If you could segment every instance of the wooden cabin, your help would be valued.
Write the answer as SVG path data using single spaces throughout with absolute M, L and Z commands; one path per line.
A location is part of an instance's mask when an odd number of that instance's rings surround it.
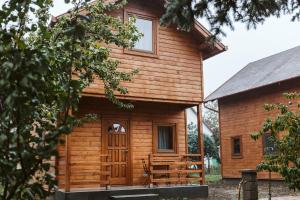
M 59 189 L 66 192 L 92 189 L 96 190 L 105 186 L 109 188 L 115 186 L 133 186 L 173 184 L 186 184 L 192 181 L 203 184 L 204 178 L 202 168 L 202 150 L 196 155 L 187 155 L 186 109 L 193 106 L 198 106 L 199 135 L 201 135 L 201 104 L 203 100 L 203 61 L 225 50 L 225 46 L 218 41 L 213 47 L 205 41 L 211 35 L 203 26 L 196 22 L 192 31 L 188 32 L 179 31 L 174 27 L 163 27 L 159 25 L 159 19 L 164 11 L 164 1 L 156 0 L 130 0 L 126 7 L 113 13 L 118 17 L 126 21 L 129 15 L 137 16 L 137 27 L 144 35 L 132 50 L 126 50 L 111 45 L 111 57 L 121 62 L 119 69 L 124 70 L 138 68 L 139 72 L 130 83 L 124 83 L 129 92 L 126 96 L 117 94 L 117 97 L 133 104 L 135 109 L 129 110 L 119 109 L 105 98 L 102 82 L 97 80 L 90 87 L 86 89 L 80 102 L 78 115 L 89 113 L 96 113 L 99 119 L 74 129 L 73 133 L 66 137 L 66 143 L 59 146 L 60 157 L 57 162 L 57 176 L 59 183 Z M 195 179 L 188 176 L 191 164 L 201 166 L 195 171 L 201 175 Z
M 240 169 L 256 169 L 256 167 L 262 160 L 264 156 L 274 149 L 274 144 L 268 140 L 269 135 L 267 133 L 257 141 L 250 138 L 251 134 L 260 130 L 267 117 L 275 117 L 278 112 L 268 112 L 264 110 L 263 105 L 267 103 L 288 103 L 288 100 L 281 95 L 286 92 L 300 92 L 300 46 L 282 52 L 250 63 L 226 82 L 220 87 L 206 98 L 205 101 L 209 101 L 218 100 L 219 110 L 220 133 L 221 149 L 221 171 L 223 179 L 232 179 L 241 177 Z M 269 172 L 258 172 L 258 179 L 269 179 Z M 277 174 L 272 174 L 271 178 L 275 180 L 282 178 Z

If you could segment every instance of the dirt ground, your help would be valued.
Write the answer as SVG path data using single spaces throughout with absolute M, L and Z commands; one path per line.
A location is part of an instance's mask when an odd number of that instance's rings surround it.
M 209 184 L 209 198 L 205 199 L 206 200 L 237 200 L 238 195 L 238 191 L 237 189 L 238 183 L 227 183 L 219 182 L 221 183 L 217 183 Z M 273 200 L 285 200 L 283 199 L 290 200 L 300 200 L 300 192 L 295 192 L 288 189 L 283 183 L 277 183 L 272 183 L 271 190 L 272 199 Z M 259 188 L 259 199 L 268 199 L 268 195 L 269 191 L 267 183 L 259 183 L 258 190 Z

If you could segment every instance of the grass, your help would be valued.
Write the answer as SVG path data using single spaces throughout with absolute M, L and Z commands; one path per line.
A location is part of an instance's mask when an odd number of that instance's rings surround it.
M 205 182 L 208 183 L 216 183 L 220 182 L 222 178 L 221 175 L 212 175 L 208 174 L 206 175 L 205 176 Z

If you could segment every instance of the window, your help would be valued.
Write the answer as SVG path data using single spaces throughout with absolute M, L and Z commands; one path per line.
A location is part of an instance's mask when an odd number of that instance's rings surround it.
M 174 154 L 176 150 L 175 137 L 175 125 L 165 124 L 159 124 L 154 126 L 154 149 L 155 153 L 164 152 L 174 152 Z
M 126 131 L 125 129 L 121 124 L 117 123 L 113 123 L 112 125 L 108 127 L 108 133 L 125 133 Z
M 125 11 L 125 15 L 127 20 L 129 20 L 133 16 L 136 18 L 135 25 L 140 33 L 144 34 L 143 35 L 135 44 L 133 48 L 129 50 L 124 50 L 124 53 L 143 56 L 152 57 L 157 57 L 157 19 L 153 16 L 149 14 L 146 15 L 145 13 L 135 10 L 132 12 Z
M 269 155 L 274 154 L 276 150 L 276 146 L 273 140 L 272 139 L 271 134 L 269 133 L 265 133 L 263 136 L 263 154 L 265 155 Z
M 242 158 L 242 137 L 240 136 L 234 136 L 236 137 L 232 137 L 231 140 L 232 158 Z
M 153 52 L 153 21 L 148 19 L 138 18 L 137 16 L 135 24 L 136 28 L 137 26 L 138 31 L 142 33 L 143 35 L 135 45 L 133 49 L 136 50 L 140 50 L 149 52 Z

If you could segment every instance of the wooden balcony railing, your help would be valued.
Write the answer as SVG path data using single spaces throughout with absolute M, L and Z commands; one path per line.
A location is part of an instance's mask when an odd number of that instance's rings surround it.
M 150 154 L 148 162 L 149 168 L 148 172 L 149 176 L 148 175 L 150 187 L 154 185 L 163 184 L 180 184 L 197 183 L 201 184 L 203 179 L 202 178 L 203 174 L 202 168 L 203 164 L 201 158 L 201 154 Z

